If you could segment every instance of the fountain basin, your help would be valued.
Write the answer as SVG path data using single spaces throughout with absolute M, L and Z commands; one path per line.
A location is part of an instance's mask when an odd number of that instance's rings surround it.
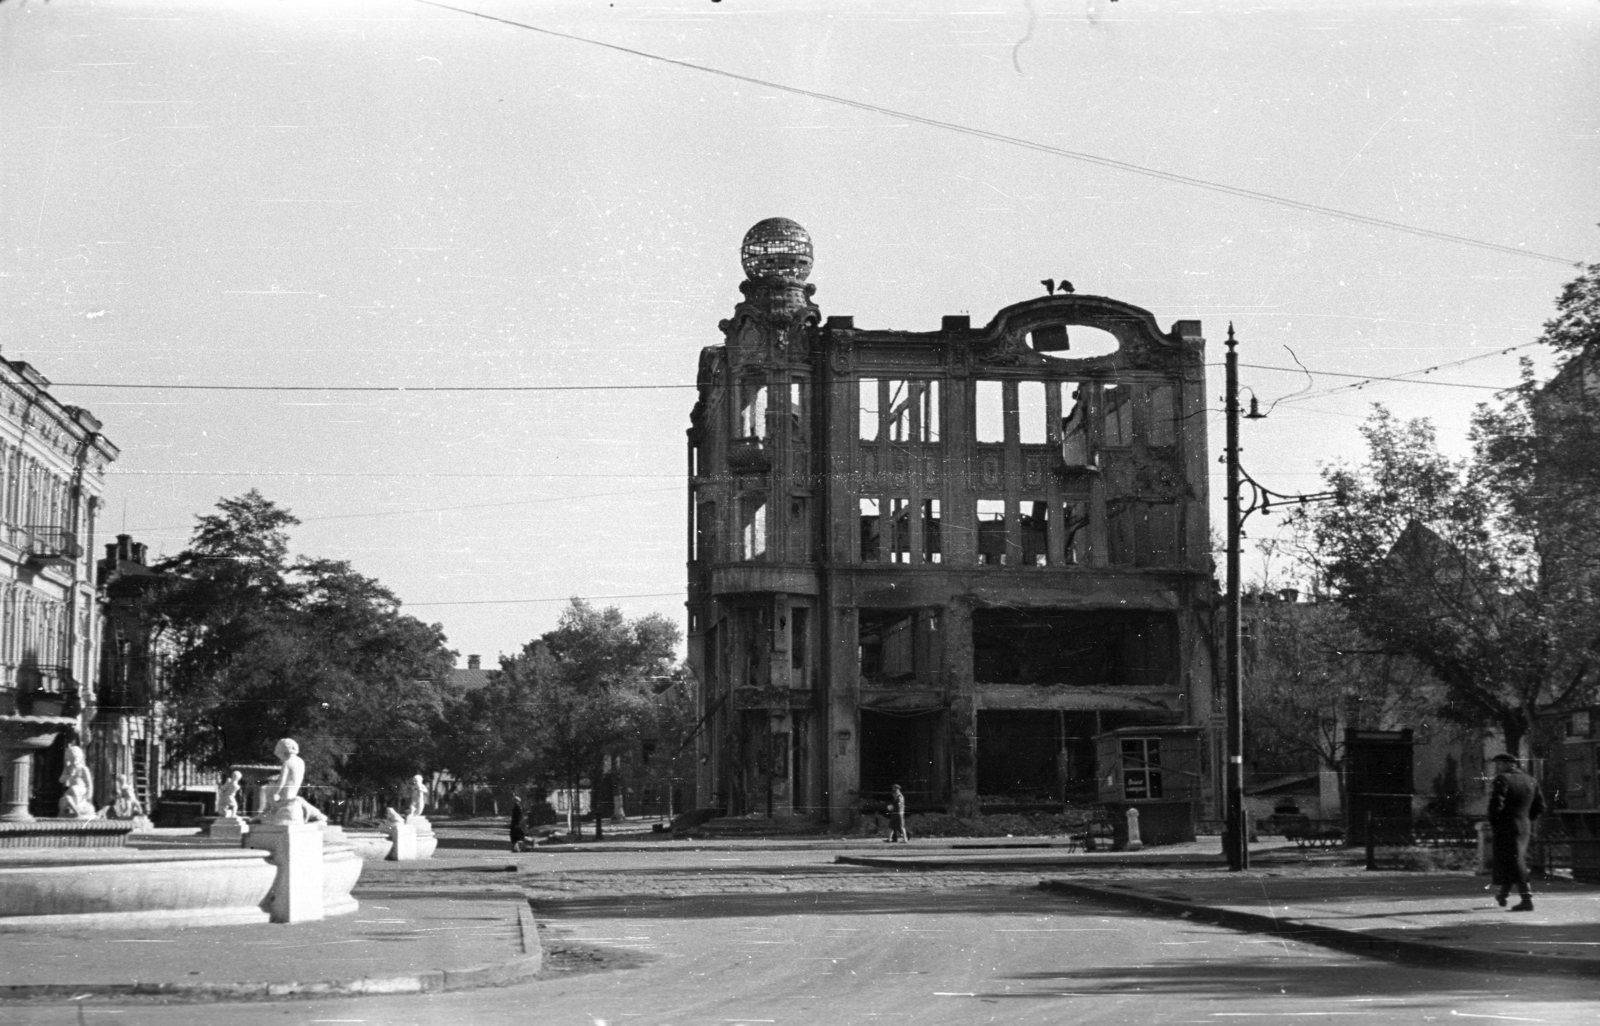
M 269 922 L 270 899 L 278 871 L 268 851 L 228 847 L 185 846 L 167 849 L 101 848 L 12 849 L 0 854 L 0 932 L 71 928 L 122 929 L 158 924 L 177 926 L 224 925 Z M 335 843 L 323 848 L 323 914 L 336 915 L 355 911 L 358 906 L 351 893 L 364 863 L 351 845 Z

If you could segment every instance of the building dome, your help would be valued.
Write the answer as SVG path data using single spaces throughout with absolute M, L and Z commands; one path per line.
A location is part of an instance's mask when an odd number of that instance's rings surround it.
M 747 279 L 754 281 L 778 281 L 796 285 L 804 282 L 810 274 L 813 253 L 811 237 L 801 225 L 787 218 L 775 217 L 760 221 L 748 231 L 741 246 L 741 260 Z

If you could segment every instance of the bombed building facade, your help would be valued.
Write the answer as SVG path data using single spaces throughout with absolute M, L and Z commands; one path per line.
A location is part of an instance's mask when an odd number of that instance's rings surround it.
M 1104 800 L 1112 786 L 1121 797 L 1185 801 L 1196 818 L 1215 818 L 1214 772 L 1222 739 L 1210 627 L 1214 589 L 1208 525 L 1204 343 L 1197 320 L 1161 332 L 1150 313 L 1114 299 L 1062 291 L 1009 306 L 980 328 L 955 315 L 930 333 L 857 328 L 849 316 L 823 316 L 812 300 L 810 238 L 795 222 L 774 218 L 752 227 L 743 244 L 743 300 L 720 326 L 725 341 L 702 350 L 688 442 L 689 660 L 701 688 L 699 805 L 726 811 L 848 824 L 901 784 L 912 808 L 970 815 L 993 805 Z

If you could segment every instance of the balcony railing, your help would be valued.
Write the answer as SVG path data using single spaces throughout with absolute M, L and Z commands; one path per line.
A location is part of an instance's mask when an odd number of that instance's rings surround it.
M 69 564 L 81 557 L 84 552 L 74 533 L 63 528 L 50 526 L 25 526 L 22 547 L 28 560 L 40 564 Z
M 761 437 L 752 437 L 735 438 L 729 441 L 727 458 L 729 469 L 736 473 L 745 472 L 764 472 L 772 467 L 772 458 Z

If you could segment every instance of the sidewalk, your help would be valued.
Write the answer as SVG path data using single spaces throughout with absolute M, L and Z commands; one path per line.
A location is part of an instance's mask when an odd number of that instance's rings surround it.
M 1075 878 L 1043 880 L 1040 887 L 1057 893 L 1256 932 L 1268 933 L 1360 954 L 1418 964 L 1499 972 L 1600 976 L 1600 887 L 1559 880 L 1537 882 L 1533 913 L 1512 913 L 1495 905 L 1485 877 L 1461 873 L 1406 873 L 1360 872 L 1341 876 L 1299 877 L 1255 869 L 1237 874 L 1131 879 Z
M 531 911 L 519 889 L 432 890 L 356 888 L 360 908 L 354 913 L 290 927 L 267 925 L 0 933 L 7 956 L 0 964 L 0 999 L 97 995 L 181 995 L 189 999 L 426 992 L 509 983 L 540 971 L 541 949 Z

